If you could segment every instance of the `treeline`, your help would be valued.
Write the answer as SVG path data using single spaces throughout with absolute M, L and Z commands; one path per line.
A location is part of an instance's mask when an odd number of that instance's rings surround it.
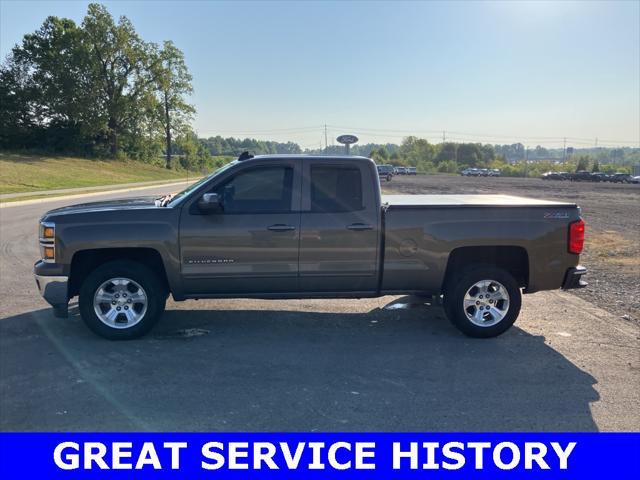
M 302 153 L 302 150 L 298 144 L 291 142 L 284 143 L 273 141 L 266 141 L 249 138 L 242 139 L 229 137 L 225 138 L 219 136 L 199 140 L 201 141 L 213 156 L 237 156 L 244 151 L 251 151 L 254 155 L 263 154 L 295 154 Z
M 388 154 L 393 154 L 399 151 L 399 145 L 391 143 L 382 144 L 370 143 L 365 144 L 359 144 L 351 145 L 350 150 L 351 155 L 370 157 L 372 152 L 383 148 Z M 310 149 L 305 150 L 305 153 L 309 154 L 326 155 L 343 155 L 345 152 L 345 145 L 331 145 L 326 148 Z
M 372 150 L 369 156 L 379 163 L 387 163 L 395 165 L 415 166 L 420 172 L 434 172 L 453 173 L 468 167 L 488 166 L 497 158 L 494 146 L 486 144 L 472 143 L 459 143 L 447 142 L 439 144 L 433 144 L 424 139 L 410 136 L 405 138 L 395 151 L 391 152 L 385 146 Z M 500 161 L 505 161 L 504 157 L 500 157 Z
M 549 149 L 539 145 L 533 148 L 528 149 L 521 143 L 506 145 L 494 145 L 496 154 L 504 156 L 509 161 L 517 161 L 526 159 L 533 160 L 565 160 L 577 153 L 600 159 L 600 161 L 622 161 L 638 153 L 638 149 L 634 149 L 629 147 L 619 148 L 593 147 L 576 149 L 570 145 L 566 148 L 553 148 Z
M 610 173 L 616 171 L 629 172 L 631 163 L 640 163 L 640 149 L 635 148 L 608 149 L 604 148 L 579 150 L 580 154 L 572 149 L 568 152 L 538 148 L 539 158 L 526 151 L 522 144 L 504 145 L 495 145 L 475 143 L 450 143 L 431 144 L 427 140 L 409 136 L 394 150 L 384 146 L 372 149 L 368 155 L 379 164 L 390 164 L 400 166 L 414 166 L 422 173 L 456 173 L 471 167 L 500 169 L 505 176 L 523 176 L 538 175 L 547 171 L 571 171 L 593 169 Z M 522 150 L 523 156 L 512 155 Z
M 185 99 L 192 91 L 191 78 L 182 53 L 170 40 L 158 45 L 141 39 L 130 20 L 123 16 L 116 22 L 104 6 L 90 3 L 86 16 L 80 25 L 67 18 L 48 17 L 36 32 L 25 35 L 21 44 L 16 45 L 0 67 L 0 148 L 41 150 L 91 156 L 126 157 L 136 159 L 157 159 L 165 152 L 167 167 L 171 167 L 171 154 L 180 149 L 180 142 L 189 141 L 190 123 L 195 110 Z

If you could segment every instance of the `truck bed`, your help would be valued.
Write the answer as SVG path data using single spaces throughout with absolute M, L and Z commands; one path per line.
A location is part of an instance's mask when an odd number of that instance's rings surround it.
M 544 208 L 553 207 L 574 208 L 578 206 L 574 203 L 570 203 L 529 198 L 509 195 L 477 194 L 462 195 L 448 194 L 424 195 L 382 195 L 382 204 L 389 209 L 394 209 L 457 207 L 537 207 Z

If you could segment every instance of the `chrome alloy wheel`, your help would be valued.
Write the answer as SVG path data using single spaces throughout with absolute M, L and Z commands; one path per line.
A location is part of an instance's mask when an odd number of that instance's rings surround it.
M 96 314 L 100 321 L 112 328 L 120 329 L 129 328 L 140 322 L 146 313 L 148 304 L 148 299 L 145 291 L 138 283 L 130 279 L 117 277 L 110 279 L 101 284 L 94 294 L 93 306 Z
M 467 318 L 475 325 L 483 327 L 490 327 L 500 322 L 507 315 L 509 308 L 509 295 L 505 287 L 500 283 L 494 280 L 482 280 L 475 283 L 472 287 L 468 289 L 464 297 L 463 306 Z

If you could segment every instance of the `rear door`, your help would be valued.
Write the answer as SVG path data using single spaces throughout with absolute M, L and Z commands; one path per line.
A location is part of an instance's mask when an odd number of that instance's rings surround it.
M 377 175 L 368 163 L 357 161 L 335 161 L 319 159 L 303 161 L 302 207 L 299 268 L 300 274 L 300 291 L 325 293 L 332 292 L 374 292 L 377 288 L 379 231 L 380 211 Z

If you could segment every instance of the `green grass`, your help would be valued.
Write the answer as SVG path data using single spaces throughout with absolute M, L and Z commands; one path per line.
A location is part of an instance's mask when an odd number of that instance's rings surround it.
M 103 186 L 137 182 L 171 180 L 175 180 L 199 176 L 191 171 L 188 176 L 186 170 L 168 170 L 161 167 L 134 161 L 106 160 L 99 160 L 70 157 L 60 157 L 24 154 L 0 153 L 0 193 L 37 192 L 43 190 L 83 187 Z

